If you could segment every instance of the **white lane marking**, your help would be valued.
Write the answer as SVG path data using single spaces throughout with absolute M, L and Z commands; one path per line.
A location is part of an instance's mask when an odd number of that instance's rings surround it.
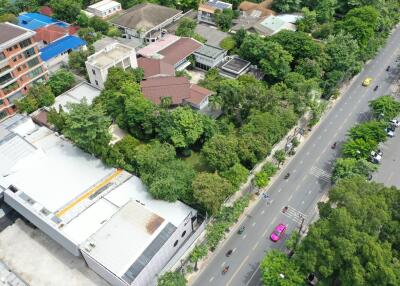
M 303 182 L 307 177 L 308 176 L 303 176 L 302 181 Z
M 327 182 L 331 182 L 330 181 L 331 176 L 330 173 L 320 168 L 313 166 L 312 165 L 310 172 L 310 174 L 317 178 Z
M 264 237 L 268 231 L 269 230 L 269 226 L 265 229 L 265 230 L 263 234 L 262 233 L 262 237 Z M 274 217 L 274 218 L 269 225 L 272 225 L 274 224 L 277 218 L 278 217 Z
M 308 150 L 306 153 L 307 157 L 310 153 Z
M 210 278 L 209 281 L 210 282 L 212 282 L 214 280 L 214 276 Z
M 222 268 L 224 266 L 226 262 L 224 261 L 221 265 Z
M 307 194 L 309 194 L 307 195 L 311 194 L 311 190 L 309 190 Z
M 262 209 L 261 214 L 264 214 L 265 210 L 263 210 Z
M 303 160 L 302 159 L 299 163 L 299 164 L 303 164 Z
M 322 137 L 320 134 L 317 139 L 320 140 Z
M 302 204 L 306 203 L 305 202 L 304 199 L 301 203 Z
M 281 189 L 282 188 L 278 189 L 278 193 L 279 193 L 283 190 Z
M 296 169 L 295 168 L 292 172 L 292 173 L 296 173 Z
M 253 246 L 252 250 L 254 251 L 258 245 L 260 241 L 261 240 L 257 241 L 257 243 Z
M 255 274 L 256 274 L 260 267 L 260 265 L 259 263 L 257 267 L 247 282 L 245 286 L 248 286 L 250 282 L 253 278 Z M 262 279 L 260 279 L 260 282 L 262 282 Z
M 230 285 L 230 284 L 234 278 L 237 273 L 239 272 L 243 265 L 247 260 L 249 257 L 249 255 L 247 255 L 245 259 L 242 262 L 237 269 L 233 274 L 229 281 L 227 282 L 226 286 Z
M 252 226 L 254 227 L 256 224 L 256 222 L 253 222 Z
M 292 200 L 293 194 L 291 194 L 288 199 L 288 202 L 290 202 L 291 198 Z
M 242 238 L 243 241 L 247 236 L 245 233 Z
M 231 251 L 234 252 L 235 252 L 236 248 L 235 248 Z

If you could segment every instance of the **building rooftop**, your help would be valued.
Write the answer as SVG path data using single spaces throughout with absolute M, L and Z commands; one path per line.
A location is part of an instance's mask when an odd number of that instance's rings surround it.
M 100 68 L 103 68 L 113 64 L 117 61 L 118 61 L 130 54 L 133 49 L 133 48 L 127 46 L 119 43 L 115 43 L 111 45 L 110 45 L 98 52 L 88 57 L 87 60 L 90 63 Z
M 20 14 L 18 17 L 18 25 L 25 28 L 32 30 L 36 30 L 38 28 L 51 24 L 55 24 L 61 27 L 65 28 L 69 26 L 69 24 L 52 18 L 48 16 L 40 14 L 41 13 L 23 13 L 25 14 Z
M 166 34 L 160 39 L 138 50 L 137 54 L 144 56 L 149 58 L 154 56 L 160 51 L 171 45 L 180 39 L 178 36 L 170 34 Z
M 299 20 L 303 18 L 303 16 L 299 14 L 279 14 L 281 15 L 277 15 L 276 17 L 286 22 L 294 24 Z
M 78 37 L 68 35 L 52 43 L 41 49 L 40 48 L 41 56 L 41 57 L 43 61 L 47 61 L 52 58 L 62 53 L 85 46 L 87 43 L 82 39 Z
M 160 51 L 159 52 L 160 55 L 162 55 L 162 60 L 165 62 L 175 66 L 177 64 L 192 54 L 203 46 L 203 44 L 193 39 L 189 38 L 180 38 L 180 39 L 167 47 Z
M 41 27 L 37 29 L 36 30 L 35 40 L 38 41 L 44 41 L 48 44 L 53 42 L 60 38 L 65 36 L 68 35 L 68 29 L 64 28 L 61 27 L 55 24 L 51 24 L 51 25 Z
M 270 16 L 263 19 L 261 20 L 254 25 L 253 28 L 257 31 L 267 36 L 272 35 L 278 32 L 283 29 L 296 30 L 296 26 L 279 18 L 276 16 Z
M 275 12 L 269 9 L 268 9 L 270 5 L 269 1 L 265 1 L 260 3 L 256 3 L 247 1 L 242 1 L 244 2 L 241 2 L 239 6 L 238 5 L 239 10 L 245 12 L 246 15 L 249 16 L 256 18 L 268 16 L 273 15 L 275 15 Z
M 173 65 L 166 63 L 159 59 L 144 58 L 142 58 L 144 57 L 138 58 L 138 67 L 142 68 L 144 71 L 144 78 L 148 78 L 156 76 L 174 76 L 175 74 L 175 70 Z
M 218 9 L 219 10 L 230 9 L 232 8 L 232 4 L 221 1 L 215 0 L 211 0 L 207 2 L 199 5 L 199 10 L 208 12 L 213 13 L 214 11 Z
M 201 48 L 196 51 L 195 54 L 202 55 L 210 58 L 215 59 L 227 52 L 224 49 L 210 45 L 206 44 L 204 44 Z
M 120 38 L 114 38 L 106 36 L 103 36 L 102 38 L 94 43 L 93 44 L 95 51 L 96 52 L 97 52 L 103 49 L 112 44 L 116 43 L 120 43 L 135 49 L 141 46 L 142 44 L 138 39 L 134 38 L 130 39 Z
M 141 87 L 143 95 L 154 103 L 160 105 L 162 98 L 171 98 L 173 105 L 179 105 L 184 103 L 185 101 L 193 103 L 198 104 L 207 96 L 211 95 L 211 91 L 200 87 L 194 84 L 190 84 L 189 80 L 185 77 L 179 77 L 168 76 L 164 77 L 149 78 L 141 82 Z
M 13 24 L 7 22 L 5 23 L 0 23 L 0 32 L 1 30 L 0 37 L 0 51 L 6 48 L 8 42 L 22 36 L 26 34 L 26 36 L 34 36 L 35 32 L 25 29 Z
M 147 3 L 143 3 L 134 6 L 126 10 L 125 13 L 118 17 L 111 20 L 111 23 L 124 27 L 131 29 L 138 30 L 140 29 L 144 33 L 163 23 L 169 19 L 178 15 L 182 13 L 182 11 L 167 7 L 155 4 Z
M 221 70 L 233 75 L 235 76 L 233 77 L 240 75 L 250 67 L 251 63 L 238 57 L 234 57 L 223 63 L 220 67 Z
M 67 103 L 80 103 L 84 98 L 90 105 L 96 97 L 100 95 L 101 90 L 100 90 L 86 82 L 82 82 L 69 90 L 60 95 L 55 98 L 55 103 L 49 108 L 55 108 L 58 112 L 61 106 L 63 110 L 68 112 Z
M 112 0 L 102 0 L 102 1 L 95 3 L 89 6 L 88 7 L 88 8 L 95 9 L 101 11 L 105 11 L 118 5 L 120 5 L 120 3 Z

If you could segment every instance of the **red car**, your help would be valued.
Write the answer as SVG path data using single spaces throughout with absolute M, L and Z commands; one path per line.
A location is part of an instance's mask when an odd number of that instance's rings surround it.
M 276 242 L 280 240 L 284 235 L 287 228 L 287 226 L 283 224 L 278 224 L 280 225 L 277 225 L 272 233 L 271 232 L 270 239 L 274 242 Z

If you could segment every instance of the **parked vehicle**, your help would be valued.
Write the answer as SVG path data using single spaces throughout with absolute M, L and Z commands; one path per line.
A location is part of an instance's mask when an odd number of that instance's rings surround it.
M 387 128 L 386 130 L 388 137 L 392 138 L 393 136 L 394 138 L 395 133 L 394 135 L 394 130 L 390 129 L 392 128 Z
M 366 87 L 370 85 L 372 81 L 372 78 L 370 77 L 368 77 L 364 79 L 362 83 L 363 84 L 361 85 Z
M 400 122 L 396 119 L 392 119 L 391 121 L 390 119 L 390 123 L 389 121 L 390 125 L 391 125 L 395 127 L 399 127 L 400 126 Z
M 283 224 L 278 224 L 280 225 L 277 225 L 272 233 L 271 232 L 270 239 L 274 242 L 278 242 L 285 234 L 286 229 L 287 231 L 287 226 Z
M 387 66 L 386 71 L 389 71 L 390 70 L 390 66 Z
M 245 228 L 244 226 L 243 226 L 239 228 L 238 233 L 238 234 L 242 234 L 244 232 Z
M 318 280 L 315 274 L 314 273 L 310 273 L 307 278 L 306 280 L 308 284 L 308 285 L 313 286 L 317 285 L 318 281 Z
M 379 164 L 382 158 L 383 153 L 378 149 L 376 152 L 374 151 L 371 152 L 371 161 L 372 163 Z

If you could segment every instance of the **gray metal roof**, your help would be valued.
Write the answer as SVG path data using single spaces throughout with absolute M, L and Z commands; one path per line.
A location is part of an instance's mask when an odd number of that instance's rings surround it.
M 210 58 L 215 59 L 222 55 L 223 54 L 227 51 L 221 48 L 210 45 L 204 44 L 200 49 L 195 52 L 195 54 L 202 55 Z
M 133 264 L 129 268 L 126 272 L 121 278 L 130 284 L 131 284 L 139 274 L 151 260 L 154 256 L 176 230 L 176 227 L 169 222 L 158 235 L 150 244 Z

